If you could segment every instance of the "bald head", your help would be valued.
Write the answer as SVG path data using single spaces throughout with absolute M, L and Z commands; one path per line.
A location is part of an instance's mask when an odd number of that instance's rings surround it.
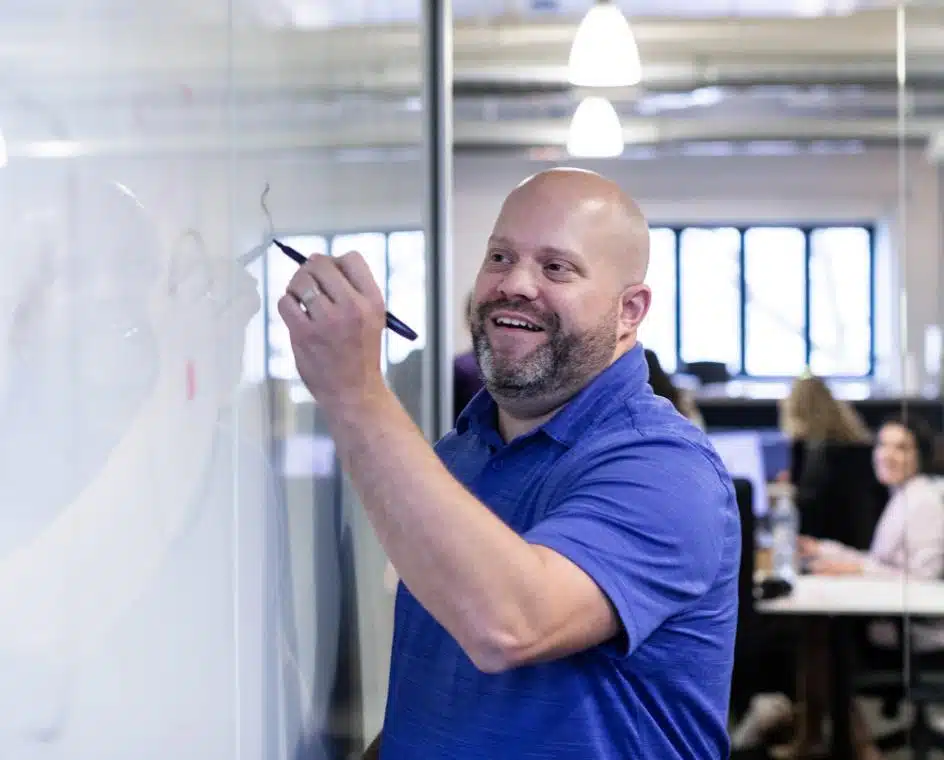
M 567 236 L 573 238 L 576 248 L 592 251 L 592 255 L 604 258 L 607 265 L 612 266 L 618 282 L 624 287 L 642 282 L 646 274 L 649 256 L 649 230 L 645 216 L 635 201 L 623 192 L 616 183 L 592 171 L 574 168 L 555 168 L 532 175 L 516 187 L 505 200 L 499 222 L 505 214 L 531 208 L 538 214 L 552 216 L 557 223 L 568 228 Z
M 531 420 L 556 408 L 635 344 L 637 331 L 649 308 L 651 290 L 644 284 L 649 254 L 649 230 L 641 210 L 615 183 L 593 172 L 564 168 L 541 172 L 525 180 L 508 195 L 496 221 L 475 286 L 471 328 L 475 350 L 488 387 L 506 416 Z

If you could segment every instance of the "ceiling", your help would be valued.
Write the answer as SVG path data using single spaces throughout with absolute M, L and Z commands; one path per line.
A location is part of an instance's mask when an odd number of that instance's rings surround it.
M 419 0 L 231 0 L 207 0 L 30 0 L 0 0 L 0 122 L 11 156 L 137 155 L 229 149 L 273 151 L 415 146 L 421 142 L 422 40 L 416 20 Z M 630 155 L 651 155 L 653 151 L 756 152 L 851 150 L 895 141 L 900 134 L 916 144 L 940 145 L 944 126 L 944 1 L 913 3 L 905 15 L 907 54 L 899 60 L 897 17 L 886 3 L 813 0 L 633 0 L 619 4 L 630 12 L 644 65 L 644 81 L 639 87 L 607 92 L 622 115 Z M 579 16 L 589 3 L 573 0 L 454 0 L 455 142 L 460 150 L 542 150 L 564 145 L 569 118 L 584 93 L 567 86 L 565 64 Z M 899 63 L 906 64 L 907 90 L 897 88 Z
M 228 21 L 231 16 L 242 21 L 300 27 L 418 22 L 423 0 L 231 0 L 202 0 L 195 2 L 180 0 L 55 0 L 0 0 L 0 18 L 7 20 L 75 21 L 80 19 L 98 21 L 152 21 L 156 19 L 174 23 L 187 19 Z M 617 0 L 616 4 L 631 18 L 660 17 L 806 17 L 842 14 L 865 9 L 894 6 L 894 0 Z M 493 21 L 512 18 L 533 20 L 555 18 L 580 19 L 594 0 L 452 0 L 452 13 L 460 21 Z

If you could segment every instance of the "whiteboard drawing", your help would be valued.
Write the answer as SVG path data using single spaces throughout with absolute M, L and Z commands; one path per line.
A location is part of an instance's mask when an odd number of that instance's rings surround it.
M 244 330 L 259 305 L 256 284 L 234 260 L 208 254 L 192 234 L 167 255 L 143 208 L 125 187 L 90 181 L 79 195 L 67 251 L 54 243 L 51 259 L 17 256 L 27 235 L 7 231 L 0 257 L 22 264 L 0 292 L 0 618 L 0 757 L 69 760 L 216 760 L 292 757 L 302 740 L 306 690 L 284 624 L 284 520 L 267 471 L 263 394 L 239 388 Z

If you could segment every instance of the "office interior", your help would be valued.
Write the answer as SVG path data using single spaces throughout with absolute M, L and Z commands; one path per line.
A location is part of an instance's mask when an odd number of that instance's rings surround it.
M 0 300 L 0 757 L 75 760 L 140 758 L 326 760 L 357 757 L 383 725 L 396 577 L 340 469 L 317 406 L 300 383 L 275 305 L 295 267 L 269 245 L 273 234 L 306 254 L 362 251 L 395 313 L 420 334 L 414 343 L 386 334 L 382 360 L 389 382 L 431 442 L 453 424 L 452 361 L 469 347 L 464 305 L 503 197 L 522 179 L 548 166 L 573 165 L 604 172 L 638 200 L 653 227 L 649 280 L 656 297 L 641 339 L 694 404 L 737 481 L 746 541 L 731 718 L 736 757 L 784 756 L 805 703 L 800 679 L 811 638 L 823 635 L 831 686 L 823 722 L 828 757 L 856 757 L 847 706 L 858 703 L 875 738 L 905 728 L 880 756 L 922 758 L 944 746 L 944 674 L 911 645 L 912 628 L 944 614 L 944 580 L 798 577 L 786 596 L 762 600 L 769 505 L 790 479 L 798 486 L 809 447 L 782 430 L 781 404 L 799 377 L 816 374 L 876 432 L 890 414 L 922 416 L 940 437 L 944 253 L 944 10 L 939 3 L 854 0 L 620 0 L 642 62 L 639 82 L 597 88 L 569 82 L 568 55 L 591 0 L 205 0 L 199 3 L 42 0 L 28 4 L 0 0 L 0 234 L 4 240 Z M 846 449 L 815 450 L 833 474 L 806 505 L 813 515 L 841 504 L 817 529 L 866 550 L 887 495 L 873 481 L 871 440 Z M 849 653 L 861 627 L 878 617 L 896 626 L 906 666 L 884 671 Z M 580 148 L 573 117 L 588 97 L 596 99 Z

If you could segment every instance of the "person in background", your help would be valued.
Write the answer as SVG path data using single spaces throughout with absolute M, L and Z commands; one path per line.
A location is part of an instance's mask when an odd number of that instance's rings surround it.
M 657 355 L 650 349 L 645 349 L 645 356 L 649 371 L 649 383 L 654 393 L 670 401 L 676 410 L 701 430 L 705 430 L 705 423 L 691 393 L 683 389 L 677 388 L 672 382 L 669 376 L 662 367 Z
M 827 385 L 821 378 L 811 375 L 804 375 L 795 380 L 788 395 L 779 405 L 781 431 L 791 440 L 844 443 L 871 442 L 872 436 L 864 422 L 851 405 L 835 398 Z
M 453 381 L 454 393 L 454 405 L 453 410 L 455 421 L 471 400 L 485 384 L 482 376 L 474 350 L 470 350 L 456 356 L 454 360 L 454 377 Z M 466 300 L 465 316 L 467 328 L 471 331 L 471 319 L 472 297 L 471 292 Z
M 750 709 L 734 733 L 734 745 L 741 750 L 795 725 L 797 738 L 790 744 L 772 750 L 773 757 L 792 757 L 814 752 L 822 745 L 821 718 L 825 710 L 825 688 L 814 685 L 815 679 L 828 671 L 821 661 L 822 642 L 826 628 L 810 620 L 803 630 L 806 641 L 796 646 L 797 632 L 792 624 L 773 618 L 763 624 L 763 651 L 769 651 L 772 656 L 795 658 L 799 673 L 795 679 L 795 696 L 787 684 L 781 683 L 778 690 L 754 695 Z M 870 443 L 872 438 L 869 429 L 851 406 L 835 397 L 822 379 L 807 373 L 793 381 L 789 394 L 779 403 L 780 429 L 788 439 L 813 443 Z M 790 481 L 790 473 L 785 470 L 778 474 L 777 481 Z M 818 474 L 808 471 L 803 481 L 814 481 Z
M 941 488 L 927 473 L 933 454 L 934 439 L 930 427 L 920 417 L 908 416 L 887 420 L 879 430 L 873 454 L 873 466 L 877 480 L 889 489 L 890 498 L 876 527 L 869 551 L 861 552 L 836 542 L 800 537 L 799 550 L 811 573 L 827 575 L 849 575 L 906 576 L 926 580 L 941 578 L 944 567 L 944 501 Z M 933 648 L 944 648 L 944 638 L 940 638 Z
M 879 430 L 873 452 L 873 466 L 877 480 L 889 489 L 890 496 L 875 529 L 869 550 L 864 552 L 830 541 L 801 536 L 798 543 L 800 555 L 810 573 L 833 576 L 863 575 L 885 577 L 906 577 L 924 580 L 940 579 L 944 571 L 944 498 L 940 485 L 926 474 L 933 458 L 934 438 L 931 429 L 921 418 L 909 415 L 886 421 Z M 869 625 L 864 657 L 877 668 L 902 670 L 904 666 L 901 643 L 895 626 L 877 621 Z M 912 627 L 915 651 L 934 652 L 944 668 L 944 628 L 939 624 L 914 623 Z M 881 754 L 869 739 L 865 722 L 857 709 L 852 716 L 861 757 L 881 759 Z M 820 667 L 808 669 L 808 692 L 820 691 L 819 704 L 824 704 L 828 686 L 819 675 Z M 813 653 L 823 665 L 828 655 L 824 641 L 819 652 Z

